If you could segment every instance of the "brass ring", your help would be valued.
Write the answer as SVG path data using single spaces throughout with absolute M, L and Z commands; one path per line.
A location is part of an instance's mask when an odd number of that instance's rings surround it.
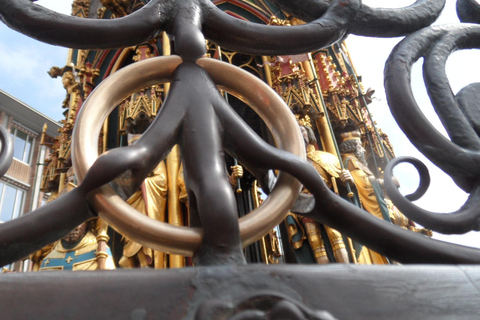
M 98 136 L 105 120 L 109 114 L 124 98 L 145 87 L 168 82 L 177 66 L 182 62 L 181 58 L 174 56 L 152 58 L 127 66 L 110 76 L 97 87 L 85 102 L 77 119 L 72 141 L 72 155 L 73 165 L 79 182 L 83 181 L 87 172 L 98 157 Z M 278 148 L 285 150 L 305 159 L 305 150 L 296 120 L 282 99 L 267 85 L 258 78 L 239 68 L 213 59 L 203 58 L 196 62 L 205 69 L 220 88 L 231 93 L 252 107 L 268 126 Z M 202 229 L 170 225 L 166 223 L 154 220 L 140 213 L 131 207 L 116 194 L 110 186 L 105 185 L 91 192 L 90 202 L 104 220 L 123 235 L 153 249 L 169 253 L 191 256 L 200 245 L 203 234 Z M 280 173 L 275 188 L 263 204 L 239 220 L 241 239 L 244 246 L 253 243 L 282 221 L 297 198 L 301 185 L 296 179 L 288 175 Z

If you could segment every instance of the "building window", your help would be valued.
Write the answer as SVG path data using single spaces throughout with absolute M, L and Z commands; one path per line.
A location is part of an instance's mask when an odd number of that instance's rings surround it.
M 5 222 L 16 218 L 20 215 L 23 210 L 25 199 L 25 191 L 12 186 L 3 182 L 0 182 L 0 222 Z
M 32 154 L 34 138 L 22 131 L 12 126 L 11 133 L 12 139 L 14 143 L 14 158 L 23 162 L 30 164 Z

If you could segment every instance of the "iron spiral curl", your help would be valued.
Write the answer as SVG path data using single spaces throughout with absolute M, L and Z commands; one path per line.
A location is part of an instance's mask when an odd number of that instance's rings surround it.
M 389 193 L 393 201 L 406 216 L 426 227 L 441 233 L 462 233 L 480 229 L 480 211 L 478 210 L 480 186 L 480 142 L 476 116 L 479 112 L 476 91 L 471 89 L 478 87 L 478 84 L 469 85 L 455 96 L 452 91 L 445 70 L 446 60 L 454 50 L 480 48 L 480 26 L 472 24 L 456 24 L 451 25 L 425 28 L 407 37 L 395 47 L 387 61 L 385 69 L 385 88 L 390 109 L 398 124 L 409 139 L 419 150 L 437 166 L 449 175 L 459 187 L 470 194 L 465 204 L 458 210 L 450 214 L 438 214 L 419 208 L 403 197 L 390 184 Z M 450 138 L 444 137 L 423 114 L 413 95 L 410 82 L 411 67 L 420 57 L 424 58 L 423 70 L 425 84 L 433 106 Z M 408 160 L 397 159 L 390 165 L 389 170 L 397 163 Z M 413 164 L 418 162 L 411 160 L 407 161 Z

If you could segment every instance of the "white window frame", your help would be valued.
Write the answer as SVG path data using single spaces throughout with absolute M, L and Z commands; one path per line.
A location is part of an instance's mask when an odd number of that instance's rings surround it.
M 24 129 L 19 125 L 15 123 L 12 127 L 11 126 L 10 132 L 12 136 L 12 141 L 15 148 L 15 139 L 17 135 L 18 130 L 19 131 L 27 135 L 27 140 L 26 140 L 22 154 L 22 159 L 18 159 L 17 157 L 13 157 L 17 160 L 20 161 L 29 165 L 31 165 L 35 143 L 35 136 L 34 136 L 26 129 Z M 28 159 L 24 160 L 27 146 L 30 141 L 31 143 L 31 147 L 29 152 Z
M 5 193 L 6 187 L 8 186 L 16 190 L 15 195 L 13 210 L 10 220 L 0 221 L 1 222 L 6 222 L 14 219 L 17 218 L 22 215 L 24 209 L 26 197 L 26 190 L 17 187 L 13 185 L 9 184 L 2 180 L 0 183 L 4 185 L 4 186 L 0 192 L 0 211 L 2 209 Z M 23 192 L 23 199 L 22 199 L 20 191 L 21 192 Z

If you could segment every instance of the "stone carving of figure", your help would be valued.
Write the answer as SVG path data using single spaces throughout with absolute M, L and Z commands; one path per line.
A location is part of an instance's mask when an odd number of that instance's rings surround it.
M 58 242 L 54 244 L 52 249 L 41 262 L 39 269 L 39 271 L 58 270 L 69 270 L 73 271 L 86 270 L 98 270 L 99 266 L 97 260 L 97 250 L 98 246 L 97 239 L 90 227 L 92 221 L 85 222 L 78 226 Z M 107 246 L 107 255 L 105 269 L 115 269 L 115 267 L 111 253 L 109 248 Z
M 342 170 L 338 158 L 328 152 L 317 150 L 315 146 L 316 139 L 312 129 L 306 126 L 300 126 L 305 143 L 308 160 L 318 172 L 329 188 L 336 190 L 336 179 L 340 179 L 342 182 L 349 181 L 354 181 L 347 170 Z M 306 234 L 308 240 L 316 262 L 320 264 L 329 263 L 326 247 L 321 235 L 321 227 L 319 223 L 311 219 L 302 216 L 290 215 L 287 219 L 287 224 L 289 228 L 289 234 L 293 236 L 299 232 Z M 322 226 L 325 230 L 336 261 L 342 263 L 349 263 L 349 257 L 343 237 L 338 231 L 327 226 Z M 292 246 L 296 249 L 300 249 L 303 239 L 297 237 L 296 241 L 291 237 Z M 304 188 L 303 193 L 309 193 Z M 296 224 L 294 220 L 301 222 Z M 303 230 L 298 230 L 298 228 L 303 228 Z

